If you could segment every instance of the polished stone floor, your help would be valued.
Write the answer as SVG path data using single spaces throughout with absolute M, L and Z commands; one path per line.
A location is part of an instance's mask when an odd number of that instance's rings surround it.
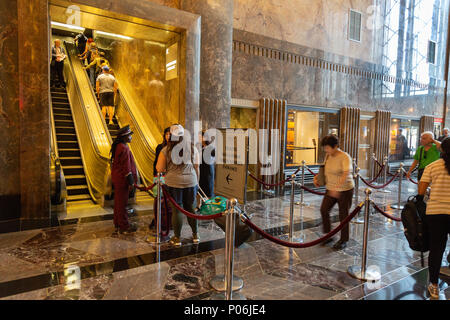
M 114 235 L 112 220 L 103 220 L 87 223 L 66 224 L 60 227 L 0 235 L 0 299 L 213 299 L 214 290 L 208 285 L 212 277 L 223 272 L 223 262 L 224 232 L 212 222 L 200 222 L 200 245 L 192 244 L 190 227 L 185 223 L 182 234 L 183 247 L 173 248 L 166 243 L 158 250 L 146 241 L 148 234 L 147 226 L 152 217 L 148 214 L 131 218 L 139 224 L 139 231 L 133 235 Z M 365 283 L 348 276 L 347 267 L 361 264 L 363 224 L 350 223 L 351 239 L 346 249 L 339 251 L 332 250 L 332 244 L 301 249 L 290 249 L 274 244 L 255 235 L 245 244 L 235 250 L 235 274 L 243 278 L 245 287 L 239 292 L 248 299 L 266 299 L 287 300 L 292 299 L 337 300 L 376 299 L 429 299 L 426 291 L 428 271 L 426 262 L 422 267 L 420 254 L 409 249 L 401 224 L 385 218 L 374 211 L 370 217 L 370 227 L 368 251 L 368 266 L 378 269 L 383 276 L 378 283 Z M 286 237 L 289 214 L 289 195 L 250 201 L 245 207 L 253 222 L 273 235 Z M 295 206 L 295 237 L 303 236 L 306 242 L 322 236 L 319 209 L 321 197 L 305 193 L 306 207 Z M 371 197 L 376 203 L 397 215 L 389 206 L 397 201 L 398 184 L 394 183 L 389 188 L 391 193 L 374 192 Z M 415 193 L 416 186 L 404 182 L 402 199 L 406 200 L 407 196 Z M 447 282 L 441 281 L 441 299 L 450 299 L 450 290 Z M 333 227 L 337 225 L 337 207 L 333 212 Z M 358 199 L 363 200 L 363 185 Z M 446 254 L 450 251 L 448 243 Z

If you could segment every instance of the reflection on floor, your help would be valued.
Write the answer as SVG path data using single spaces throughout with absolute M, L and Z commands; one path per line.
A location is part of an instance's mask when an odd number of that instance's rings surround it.
M 147 227 L 152 218 L 150 214 L 131 218 L 139 224 L 139 231 L 133 235 L 118 235 L 113 233 L 112 221 L 105 220 L 96 222 L 71 224 L 55 228 L 0 235 L 0 298 L 5 299 L 210 299 L 214 292 L 208 282 L 214 275 L 223 273 L 223 260 L 224 234 L 213 222 L 200 222 L 201 244 L 192 245 L 190 228 L 185 224 L 182 234 L 183 247 L 173 248 L 164 243 L 159 251 L 145 241 L 149 233 Z M 377 299 L 429 299 L 426 291 L 428 272 L 426 265 L 421 267 L 420 254 L 409 249 L 400 224 L 373 213 L 371 217 L 368 253 L 368 266 L 379 268 L 383 278 L 377 283 L 364 283 L 349 276 L 346 271 L 349 265 L 360 264 L 361 260 L 363 224 L 351 224 L 351 241 L 346 249 L 339 251 L 332 250 L 332 244 L 301 249 L 284 248 L 254 235 L 251 240 L 235 251 L 235 274 L 244 279 L 244 288 L 239 292 L 249 299 L 330 299 L 334 300 Z M 277 236 L 287 233 L 289 206 L 289 195 L 252 201 L 245 207 L 254 223 Z M 295 206 L 295 235 L 303 235 L 307 242 L 322 235 L 319 211 L 320 197 L 307 194 L 305 200 L 312 205 L 303 208 Z M 391 186 L 392 194 L 374 192 L 372 199 L 378 204 L 388 204 L 397 202 L 396 185 Z M 450 290 L 447 282 L 441 281 L 441 299 L 450 299 Z M 414 185 L 408 185 L 403 196 L 404 200 L 414 190 Z M 333 213 L 333 227 L 337 225 L 336 208 Z M 299 220 L 302 213 L 303 223 Z M 448 244 L 446 254 L 450 249 Z

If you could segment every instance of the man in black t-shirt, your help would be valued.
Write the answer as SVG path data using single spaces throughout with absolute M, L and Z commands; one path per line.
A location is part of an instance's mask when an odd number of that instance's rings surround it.
M 85 52 L 87 40 L 88 40 L 87 38 L 83 33 L 79 33 L 74 39 L 75 44 L 76 42 L 77 48 L 80 54 L 82 54 Z

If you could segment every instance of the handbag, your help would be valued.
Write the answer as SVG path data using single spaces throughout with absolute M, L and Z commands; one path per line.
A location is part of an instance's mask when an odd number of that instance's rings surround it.
M 319 185 L 320 186 L 324 186 L 326 184 L 325 175 L 325 165 L 328 158 L 329 157 L 326 157 L 325 162 L 321 165 L 320 165 L 318 174 L 317 175 L 317 182 Z

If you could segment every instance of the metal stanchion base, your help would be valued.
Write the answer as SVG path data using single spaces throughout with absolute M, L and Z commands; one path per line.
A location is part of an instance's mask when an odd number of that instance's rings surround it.
M 209 300 L 226 300 L 226 298 L 225 293 L 216 293 L 210 296 Z M 234 293 L 233 291 L 232 295 L 231 300 L 247 300 L 245 296 L 239 293 Z
M 381 275 L 379 271 L 367 269 L 364 275 L 361 272 L 361 266 L 359 266 L 353 265 L 355 266 L 350 266 L 348 269 L 348 273 L 353 277 L 360 280 L 364 281 L 375 282 L 380 280 L 381 279 Z
M 296 205 L 304 207 L 310 207 L 310 204 L 308 203 L 303 202 L 303 203 L 298 201 L 294 203 L 296 204 L 294 205 Z
M 379 191 L 378 189 L 378 192 L 383 193 L 391 193 L 391 191 L 389 190 L 384 189 L 380 189 Z
M 211 287 L 217 291 L 222 292 L 226 291 L 225 290 L 225 276 L 223 275 L 217 275 L 211 279 L 210 283 Z M 237 276 L 233 276 L 233 286 L 232 290 L 234 291 L 242 289 L 243 285 L 244 285 L 243 280 L 243 279 Z
M 294 243 L 304 243 L 304 234 L 303 236 L 299 236 L 295 237 L 295 236 L 291 239 L 289 239 L 289 235 L 283 235 L 279 237 L 281 238 L 280 239 Z
M 356 219 L 352 219 L 351 222 L 351 223 L 358 224 L 364 224 L 365 220 L 364 221 L 364 217 L 357 217 Z
M 154 235 L 149 235 L 151 236 L 147 237 L 146 242 L 147 242 L 153 245 L 158 245 L 157 241 L 157 237 Z M 160 245 L 169 242 L 170 238 L 169 236 L 165 236 L 165 237 L 162 236 L 160 240 L 159 246 Z

